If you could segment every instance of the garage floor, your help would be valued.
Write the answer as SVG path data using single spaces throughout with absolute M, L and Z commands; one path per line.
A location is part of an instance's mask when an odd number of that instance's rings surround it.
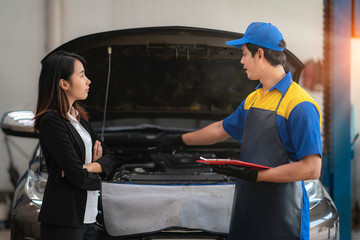
M 357 230 L 353 229 L 352 232 L 352 240 L 360 240 L 360 229 L 355 229 Z
M 10 230 L 1 230 L 0 233 L 0 240 L 9 240 L 10 238 Z
M 1 230 L 0 233 L 0 240 L 9 240 L 10 238 L 10 231 L 8 230 Z M 353 229 L 352 234 L 352 240 L 360 240 L 360 229 Z

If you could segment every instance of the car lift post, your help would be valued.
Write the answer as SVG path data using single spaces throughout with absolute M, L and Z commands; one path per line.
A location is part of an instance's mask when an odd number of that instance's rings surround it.
M 352 223 L 351 212 L 351 166 L 350 121 L 351 110 L 350 97 L 350 45 L 352 33 L 352 4 L 355 0 L 344 0 L 340 1 L 332 0 L 324 0 L 324 7 L 324 77 L 325 81 L 324 85 L 325 89 L 324 100 L 325 104 L 324 113 L 324 154 L 323 177 L 324 183 L 329 189 L 339 213 L 340 225 L 340 240 L 351 240 L 351 234 Z

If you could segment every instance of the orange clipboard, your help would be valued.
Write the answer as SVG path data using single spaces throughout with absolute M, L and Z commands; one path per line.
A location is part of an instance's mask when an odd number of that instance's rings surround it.
M 202 157 L 199 158 L 202 160 L 196 160 L 196 162 L 208 164 L 217 165 L 226 165 L 230 164 L 231 165 L 235 165 L 239 166 L 248 167 L 252 169 L 258 170 L 263 169 L 268 169 L 271 167 L 255 164 L 246 162 L 238 160 L 222 159 L 206 159 Z

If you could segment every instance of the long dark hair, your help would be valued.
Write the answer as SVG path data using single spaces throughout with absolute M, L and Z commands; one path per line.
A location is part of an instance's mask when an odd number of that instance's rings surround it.
M 42 62 L 42 68 L 39 79 L 38 92 L 37 104 L 35 116 L 35 129 L 38 130 L 40 117 L 45 113 L 49 111 L 53 111 L 57 112 L 66 119 L 69 119 L 67 113 L 70 108 L 69 102 L 64 91 L 59 84 L 60 79 L 63 79 L 69 81 L 71 76 L 74 72 L 74 64 L 76 60 L 80 61 L 85 67 L 85 61 L 80 55 L 63 51 L 59 51 L 52 54 L 46 58 Z M 80 118 L 88 120 L 88 116 L 85 110 L 75 101 L 72 106 L 79 112 Z

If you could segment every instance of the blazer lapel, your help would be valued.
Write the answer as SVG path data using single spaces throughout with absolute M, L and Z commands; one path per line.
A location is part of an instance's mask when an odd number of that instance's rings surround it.
M 91 132 L 88 125 L 86 123 L 85 125 L 84 119 L 83 121 L 81 118 L 80 123 L 89 134 L 91 138 L 92 142 L 92 144 L 94 144 L 94 140 L 91 135 Z
M 84 163 L 85 161 L 85 146 L 83 141 L 81 137 L 77 131 L 69 121 L 65 121 L 65 122 L 68 126 L 75 140 L 79 147 L 81 156 L 81 159 Z

